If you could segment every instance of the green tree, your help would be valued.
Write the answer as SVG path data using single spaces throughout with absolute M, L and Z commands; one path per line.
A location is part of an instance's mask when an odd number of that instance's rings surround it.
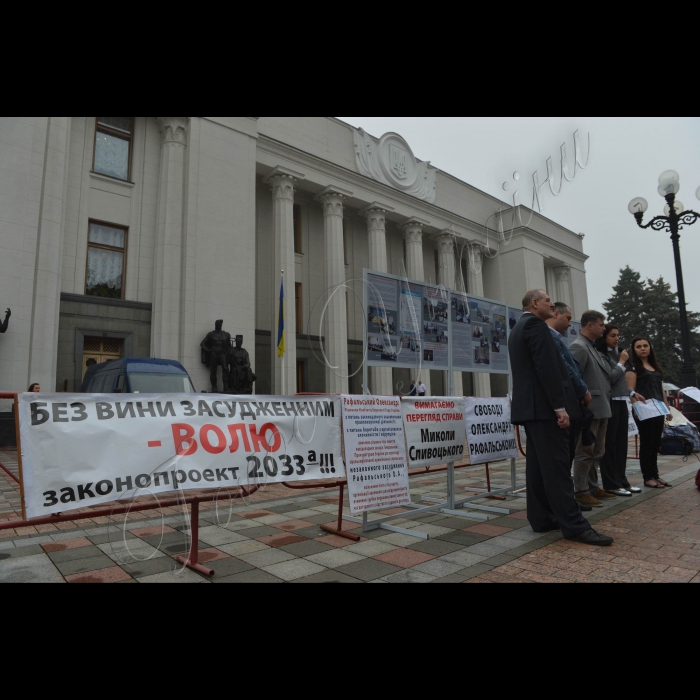
M 619 327 L 621 334 L 621 347 L 629 348 L 633 339 L 648 332 L 645 309 L 646 286 L 641 279 L 641 275 L 628 266 L 621 271 L 619 282 L 614 288 L 614 294 L 604 306 L 609 322 Z
M 651 279 L 646 282 L 645 305 L 645 314 L 647 318 L 647 333 L 651 336 L 658 361 L 663 369 L 667 380 L 675 384 L 680 383 L 683 357 L 680 328 L 680 314 L 678 304 L 678 295 L 671 291 L 671 285 L 665 282 L 662 277 L 655 282 Z
M 680 314 L 677 294 L 672 291 L 670 284 L 665 282 L 663 278 L 642 282 L 640 274 L 628 267 L 621 271 L 620 279 L 612 297 L 604 306 L 610 322 L 618 326 L 621 332 L 621 347 L 629 348 L 633 339 L 637 337 L 648 337 L 654 346 L 659 362 L 665 371 L 666 381 L 680 385 L 683 359 L 680 325 Z M 700 371 L 700 313 L 688 312 L 691 335 L 691 351 L 696 368 Z

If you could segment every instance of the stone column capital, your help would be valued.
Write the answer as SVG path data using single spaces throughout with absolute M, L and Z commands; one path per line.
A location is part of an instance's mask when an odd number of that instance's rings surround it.
M 470 262 L 476 265 L 480 266 L 483 264 L 484 250 L 483 246 L 479 243 L 469 243 L 469 258 Z
M 174 143 L 187 146 L 187 136 L 190 117 L 156 117 L 160 128 L 163 144 L 170 143 Z
M 363 212 L 367 221 L 369 231 L 377 231 L 386 232 L 386 220 L 387 212 L 382 209 L 370 209 Z
M 571 266 L 566 265 L 558 267 L 554 270 L 558 280 L 561 282 L 568 282 L 570 278 Z
M 295 194 L 295 188 L 298 181 L 295 177 L 283 174 L 279 174 L 266 179 L 268 184 L 269 184 L 275 200 L 285 200 L 290 202 L 294 202 Z
M 400 227 L 404 232 L 405 239 L 407 243 L 422 243 L 423 239 L 423 231 L 425 224 L 424 222 L 418 219 L 412 218 L 402 224 Z
M 320 202 L 323 207 L 324 213 L 324 217 L 330 217 L 334 216 L 342 218 L 344 211 L 344 204 L 348 197 L 354 193 L 335 187 L 329 186 L 316 196 L 316 200 Z
M 305 174 L 288 169 L 282 166 L 278 166 L 272 170 L 270 174 L 263 179 L 266 184 L 270 185 L 274 198 L 290 201 L 294 202 L 294 196 L 297 183 L 305 178 Z
M 437 244 L 438 250 L 440 254 L 448 255 L 454 253 L 455 247 L 455 240 L 453 235 L 449 233 L 443 233 L 434 238 Z

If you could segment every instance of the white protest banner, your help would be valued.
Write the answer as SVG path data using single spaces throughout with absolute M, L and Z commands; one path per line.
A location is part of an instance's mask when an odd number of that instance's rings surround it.
M 411 504 L 404 430 L 400 399 L 396 397 L 342 396 L 342 410 L 347 478 L 351 512 L 355 514 L 393 508 Z
M 638 427 L 634 418 L 634 414 L 631 401 L 628 398 L 626 402 L 627 403 L 629 415 L 628 424 L 628 439 L 632 438 L 639 435 L 639 431 Z
M 461 461 L 464 455 L 466 436 L 466 427 L 464 417 L 464 398 L 433 398 L 427 399 L 403 398 L 402 405 L 409 461 L 411 468 L 422 468 Z
M 509 398 L 465 398 L 465 416 L 467 436 L 471 464 L 493 463 L 507 459 L 517 458 L 518 452 L 515 429 L 511 422 L 511 404 Z
M 696 402 L 700 404 L 700 389 L 692 387 L 681 390 L 681 393 Z
M 339 397 L 298 398 L 235 396 L 201 398 L 194 395 L 58 395 L 19 394 L 19 409 L 27 517 L 33 518 L 150 494 L 278 483 L 344 477 L 341 444 Z

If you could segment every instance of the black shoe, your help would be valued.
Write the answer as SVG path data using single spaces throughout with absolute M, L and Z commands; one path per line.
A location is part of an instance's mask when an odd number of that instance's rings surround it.
M 538 534 L 544 534 L 554 532 L 561 531 L 561 527 L 558 523 L 550 526 L 545 527 L 541 529 L 535 530 L 533 529 L 534 532 Z
M 575 537 L 567 538 L 572 541 L 591 546 L 608 547 L 614 543 L 614 539 L 603 535 L 592 529 Z
M 593 508 L 589 506 L 585 506 L 579 503 L 580 504 L 578 504 L 581 511 L 582 512 L 592 512 L 593 510 Z

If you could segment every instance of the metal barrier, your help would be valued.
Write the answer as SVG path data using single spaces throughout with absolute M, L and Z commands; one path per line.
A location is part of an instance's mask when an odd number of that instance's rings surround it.
M 0 469 L 1 469 L 14 481 L 18 484 L 20 484 L 20 481 L 17 476 L 14 475 L 6 466 L 1 463 L 0 464 Z
M 700 404 L 686 400 L 682 406 L 682 412 L 685 417 L 699 429 L 700 429 Z

